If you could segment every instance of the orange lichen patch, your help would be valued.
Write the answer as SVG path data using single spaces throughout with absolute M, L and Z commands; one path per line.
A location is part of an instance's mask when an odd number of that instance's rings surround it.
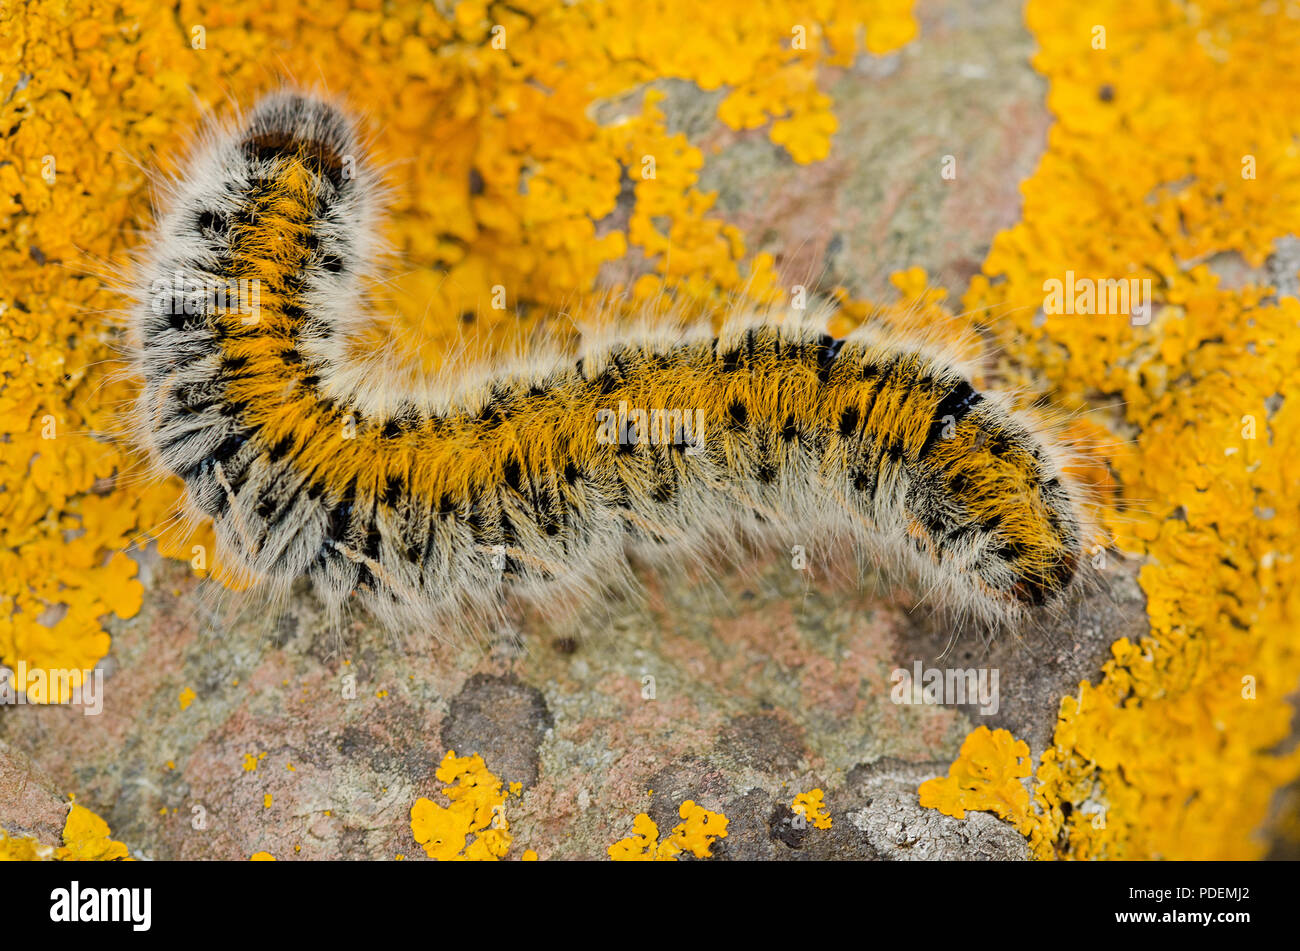
M 658 826 L 644 813 L 638 814 L 633 820 L 633 835 L 621 840 L 608 848 L 609 857 L 615 861 L 675 861 L 680 854 L 688 852 L 697 858 L 709 858 L 714 840 L 726 837 L 728 820 L 724 815 L 707 810 L 687 799 L 679 808 L 679 817 L 684 821 L 673 828 L 669 836 L 660 843 Z
M 615 861 L 646 861 L 672 857 L 660 855 L 660 847 L 658 841 L 658 826 L 644 813 L 640 813 L 633 819 L 633 834 L 611 845 L 607 851 L 610 858 Z
M 0 861 L 38 861 L 53 860 L 55 856 L 55 850 L 53 846 L 45 845 L 33 838 L 22 836 L 12 837 L 4 830 L 0 828 Z
M 56 848 L 29 837 L 11 837 L 4 829 L 0 829 L 0 861 L 99 861 L 130 860 L 126 845 L 111 839 L 111 830 L 105 821 L 88 808 L 72 803 L 62 832 L 63 846 Z
M 1131 447 L 1111 459 L 1128 507 L 1112 525 L 1124 549 L 1143 559 L 1140 581 L 1149 601 L 1150 637 L 1116 643 L 1099 680 L 1062 699 L 1054 741 L 1038 765 L 1031 844 L 1039 857 L 1114 858 L 1255 858 L 1267 847 L 1259 831 L 1277 789 L 1300 778 L 1300 752 L 1275 752 L 1291 733 L 1290 695 L 1300 680 L 1300 647 L 1293 636 L 1300 613 L 1294 545 L 1300 501 L 1295 461 L 1300 444 L 1300 301 L 1274 297 L 1262 277 L 1236 288 L 1225 288 L 1205 262 L 1225 254 L 1257 267 L 1300 218 L 1300 119 L 1291 106 L 1300 90 L 1295 60 L 1300 25 L 1282 5 L 1256 7 L 1220 0 L 1179 7 L 1151 0 L 1071 6 L 1034 0 L 1025 13 L 1040 50 L 1033 63 L 1051 81 L 1048 104 L 1057 120 L 1038 171 L 1024 184 L 1024 220 L 998 236 L 963 305 L 1004 317 L 990 324 L 1028 375 L 1053 381 L 1057 403 L 1081 408 L 1100 395 L 1116 402 L 1116 427 L 1134 435 Z M 1070 274 L 1090 280 L 1135 279 L 1151 310 L 1087 314 L 1039 313 L 1054 282 Z
M 725 838 L 729 821 L 724 815 L 707 810 L 688 799 L 679 807 L 679 817 L 685 821 L 675 827 L 670 836 L 669 842 L 674 844 L 682 851 L 688 851 L 697 858 L 711 857 L 712 842 L 719 838 Z
M 1030 775 L 1032 767 L 1028 745 L 1003 729 L 992 731 L 983 725 L 971 733 L 963 743 L 959 757 L 950 767 L 947 777 L 928 780 L 919 787 L 920 804 L 959 819 L 965 818 L 968 810 L 989 811 L 1013 823 L 1023 832 L 1028 830 L 1034 821 L 1029 809 L 1030 794 L 1023 780 Z
M 486 766 L 480 755 L 457 757 L 453 751 L 448 751 L 435 775 L 441 782 L 454 784 L 443 788 L 443 793 L 450 801 L 450 806 L 445 807 L 421 796 L 411 808 L 411 830 L 416 842 L 422 846 L 429 857 L 442 860 L 493 861 L 505 857 L 513 840 L 505 813 L 505 803 L 508 793 L 503 791 L 501 781 Z
M 341 90 L 368 119 L 381 157 L 394 160 L 391 241 L 402 262 L 393 293 L 399 315 L 375 331 L 431 365 L 453 350 L 468 327 L 472 342 L 486 348 L 535 322 L 532 315 L 562 309 L 581 316 L 601 303 L 590 295 L 604 267 L 628 256 L 649 268 L 627 290 L 633 303 L 742 294 L 766 300 L 777 294 L 770 256 L 746 261 L 743 236 L 712 216 L 713 196 L 697 188 L 703 157 L 681 134 L 670 134 L 652 81 L 678 80 L 725 92 L 717 117 L 734 128 L 763 128 L 800 163 L 825 158 L 836 125 L 829 100 L 818 88 L 819 67 L 849 65 L 858 51 L 882 54 L 906 44 L 917 33 L 910 0 L 779 0 L 761 5 L 664 0 L 572 4 L 549 0 L 380 6 L 368 0 L 168 7 L 139 0 L 77 1 L 56 5 L 6 4 L 0 16 L 0 218 L 0 478 L 0 661 L 49 668 L 92 668 L 110 649 L 103 619 L 135 614 L 143 594 L 130 559 L 112 553 L 155 539 L 164 555 L 188 562 L 196 575 L 240 587 L 217 561 L 208 526 L 189 534 L 167 527 L 180 497 L 180 482 L 143 483 L 144 461 L 126 445 L 119 412 L 134 392 L 114 366 L 122 344 L 108 314 L 123 303 L 107 278 L 149 223 L 148 185 L 142 167 L 173 171 L 204 110 L 252 100 L 283 72 Z
M 806 822 L 818 829 L 829 829 L 832 825 L 832 820 L 823 800 L 823 789 L 817 788 L 805 793 L 800 793 L 795 796 L 791 805 L 791 809 L 795 814 L 803 817 Z
M 249 861 L 276 861 L 276 858 L 268 852 L 264 851 L 259 851 L 254 853 L 250 857 Z
M 178 696 L 179 707 L 182 711 L 187 710 L 197 696 L 193 689 L 189 687 L 185 687 L 180 692 Z
M 63 830 L 64 845 L 56 851 L 56 858 L 65 861 L 105 861 L 129 858 L 125 844 L 111 840 L 111 830 L 104 820 L 87 808 L 73 803 Z

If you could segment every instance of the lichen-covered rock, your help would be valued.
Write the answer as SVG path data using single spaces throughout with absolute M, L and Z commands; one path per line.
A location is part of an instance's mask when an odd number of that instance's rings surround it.
M 908 594 L 855 575 L 849 555 L 807 539 L 811 570 L 796 570 L 783 552 L 745 549 L 686 573 L 637 569 L 648 590 L 601 606 L 602 622 L 572 626 L 530 615 L 485 644 L 449 644 L 439 631 L 412 631 L 396 640 L 359 617 L 341 640 L 327 628 L 305 586 L 280 613 L 210 611 L 198 581 L 181 564 L 141 556 L 144 608 L 132 620 L 113 622 L 104 714 L 94 718 L 60 707 L 11 710 L 3 720 L 5 776 L 27 775 L 29 754 L 60 788 L 95 806 L 137 854 L 157 858 L 375 858 L 424 855 L 413 834 L 412 804 L 438 817 L 446 786 L 434 775 L 447 752 L 479 756 L 502 785 L 513 858 L 533 849 L 542 859 L 603 857 L 644 812 L 667 839 L 688 800 L 729 820 L 709 852 L 717 859 L 786 858 L 1024 857 L 1024 837 L 986 814 L 960 821 L 918 806 L 916 786 L 942 773 L 975 723 L 1007 726 L 1040 751 L 1052 729 L 1059 692 L 1096 670 L 1117 630 L 1138 632 L 1143 610 L 1127 575 L 1052 628 L 985 644 L 977 631 L 947 630 Z M 968 18 L 922 3 L 922 35 L 899 51 L 826 72 L 840 126 L 826 161 L 797 164 L 764 133 L 733 130 L 717 119 L 720 99 L 683 80 L 660 85 L 669 130 L 683 130 L 708 156 L 702 185 L 718 190 L 717 214 L 820 286 L 883 294 L 889 272 L 921 263 L 957 285 L 978 267 L 994 234 L 1019 216 L 1018 182 L 1043 149 L 1047 115 L 1016 4 L 992 5 L 987 16 Z M 895 704 L 891 672 L 936 663 L 955 637 L 946 665 L 999 668 L 1002 679 L 999 713 L 984 717 L 973 707 Z M 0 826 L 50 833 L 55 799 L 43 784 L 39 793 L 0 798 Z M 831 828 L 815 828 L 791 808 L 795 795 L 824 787 Z M 937 174 L 948 154 L 960 154 L 961 190 Z

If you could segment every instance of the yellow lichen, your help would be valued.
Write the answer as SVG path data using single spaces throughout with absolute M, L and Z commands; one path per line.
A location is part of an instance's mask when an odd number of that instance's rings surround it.
M 0 861 L 101 861 L 130 860 L 126 846 L 122 843 L 112 840 L 110 828 L 104 820 L 89 809 L 72 803 L 62 833 L 63 845 L 57 848 L 40 842 L 35 838 L 24 836 L 10 836 L 6 830 L 0 828 Z
M 259 851 L 254 853 L 250 857 L 250 861 L 276 861 L 275 857 L 270 853 L 265 851 Z
M 615 861 L 639 861 L 660 859 L 658 837 L 658 826 L 644 813 L 640 813 L 633 819 L 633 834 L 611 845 L 607 851 L 610 858 Z
M 421 796 L 411 808 L 411 830 L 416 842 L 422 846 L 429 857 L 442 860 L 462 860 L 493 861 L 506 856 L 512 841 L 505 809 L 507 793 L 503 792 L 501 780 L 492 773 L 479 755 L 457 757 L 453 751 L 448 751 L 435 774 L 441 782 L 453 784 L 442 789 L 451 804 L 445 807 Z
M 64 845 L 57 850 L 56 857 L 64 861 L 106 861 L 128 858 L 126 845 L 111 839 L 111 830 L 105 821 L 89 809 L 74 803 L 67 818 L 63 832 Z
M 10 836 L 7 831 L 0 829 L 0 861 L 36 861 L 53 860 L 55 856 L 55 850 L 53 846 L 45 845 L 33 838 L 24 836 Z
M 963 743 L 959 758 L 950 767 L 947 777 L 928 780 L 919 787 L 920 805 L 932 808 L 959 819 L 966 818 L 966 810 L 991 811 L 1025 831 L 1030 823 L 1029 792 L 1022 781 L 1032 770 L 1028 745 L 1003 729 L 992 731 L 982 725 L 971 733 Z
M 808 792 L 797 794 L 791 804 L 791 810 L 797 815 L 803 817 L 804 821 L 818 829 L 829 829 L 832 825 L 832 819 L 823 801 L 824 794 L 822 789 L 816 788 Z
M 680 854 L 688 852 L 697 858 L 710 858 L 713 841 L 727 836 L 728 819 L 724 815 L 704 809 L 691 800 L 687 800 L 679 807 L 679 817 L 684 821 L 675 827 L 667 838 L 660 843 L 658 827 L 645 813 L 638 814 L 633 821 L 633 834 L 609 847 L 607 853 L 613 861 L 675 861 Z
M 1151 636 L 1116 642 L 1099 678 L 1062 699 L 1053 743 L 1037 764 L 1034 819 L 1026 825 L 1035 854 L 1043 858 L 1256 858 L 1267 848 L 1259 830 L 1277 790 L 1300 777 L 1300 751 L 1276 752 L 1291 731 L 1290 695 L 1300 678 L 1298 566 L 1294 556 L 1300 494 L 1295 462 L 1300 444 L 1300 300 L 1273 296 L 1269 278 L 1257 272 L 1278 238 L 1294 233 L 1300 216 L 1300 119 L 1293 107 L 1300 85 L 1290 54 L 1300 40 L 1300 25 L 1285 5 L 1213 0 L 1178 6 L 1152 0 L 1106 0 L 1083 7 L 1031 0 L 1025 18 L 1040 48 L 1033 65 L 1049 79 L 1048 105 L 1056 121 L 1039 168 L 1023 185 L 1023 220 L 998 236 L 962 304 L 971 312 L 1006 315 L 990 324 L 1029 377 L 1052 381 L 1059 404 L 1082 408 L 1102 393 L 1120 409 L 1116 424 L 1135 437 L 1116 440 L 1111 462 L 1129 502 L 1110 527 L 1124 550 L 1140 560 Z M 1035 315 L 1050 281 L 1064 279 L 1068 270 L 1081 277 L 1150 279 L 1150 323 L 1122 316 Z M 1211 270 L 1208 262 L 1239 261 L 1242 277 L 1229 287 Z

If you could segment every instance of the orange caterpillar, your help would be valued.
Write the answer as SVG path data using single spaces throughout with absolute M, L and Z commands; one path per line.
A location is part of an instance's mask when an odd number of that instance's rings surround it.
M 335 106 L 285 91 L 262 100 L 240 125 L 210 134 L 180 181 L 147 254 L 134 313 L 136 365 L 144 383 L 138 406 L 139 435 L 160 467 L 185 479 L 193 513 L 212 517 L 224 556 L 277 594 L 305 573 L 335 615 L 354 592 L 380 618 L 396 628 L 434 613 L 492 615 L 508 597 L 542 598 L 591 590 L 625 563 L 628 544 L 647 546 L 678 560 L 697 554 L 721 531 L 815 529 L 837 533 L 915 574 L 946 603 L 989 620 L 1006 620 L 1060 600 L 1077 574 L 1085 522 L 1079 489 L 1065 478 L 1060 450 L 998 398 L 977 392 L 962 369 L 938 352 L 863 332 L 839 341 L 785 314 L 739 315 L 720 332 L 660 330 L 498 372 L 480 381 L 399 392 L 349 362 L 342 340 L 365 319 L 361 281 L 374 253 L 378 177 L 362 159 L 353 126 Z M 238 308 L 211 289 L 237 289 Z

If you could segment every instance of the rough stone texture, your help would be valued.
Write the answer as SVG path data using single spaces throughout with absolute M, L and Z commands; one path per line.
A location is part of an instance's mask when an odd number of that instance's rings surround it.
M 1061 616 L 1034 629 L 983 639 L 976 630 L 959 636 L 951 651 L 943 655 L 952 630 L 932 624 L 933 616 L 921 620 L 922 630 L 907 641 L 914 661 L 944 656 L 941 666 L 988 668 L 999 670 L 999 709 L 985 716 L 975 702 L 959 705 L 972 724 L 1006 729 L 1027 742 L 1035 759 L 1049 746 L 1056 719 L 1043 716 L 1064 694 L 1075 692 L 1082 679 L 1097 680 L 1100 666 L 1108 657 L 1111 643 L 1125 636 L 1136 643 L 1149 632 L 1144 598 L 1136 579 L 1136 564 L 1112 564 L 1106 570 L 1085 575 L 1086 594 L 1067 605 Z
M 1113 565 L 1067 612 L 1036 629 L 986 640 L 975 630 L 955 631 L 902 588 L 881 585 L 821 538 L 798 538 L 776 548 L 731 550 L 690 571 L 639 570 L 645 596 L 617 596 L 598 606 L 599 621 L 520 615 L 514 628 L 478 643 L 457 643 L 437 629 L 388 636 L 359 616 L 339 640 L 304 585 L 281 614 L 251 608 L 234 618 L 214 609 L 184 565 L 140 555 L 147 595 L 139 617 L 114 625 L 103 715 L 87 718 L 74 709 L 19 707 L 0 711 L 0 825 L 56 844 L 67 792 L 101 814 L 137 856 L 156 858 L 244 858 L 261 849 L 282 858 L 423 858 L 410 832 L 409 809 L 419 796 L 441 797 L 434 771 L 446 751 L 481 752 L 497 776 L 526 788 L 508 807 L 516 856 L 531 847 L 544 859 L 602 857 L 645 810 L 666 834 L 686 798 L 728 815 L 730 833 L 714 850 L 723 859 L 1024 858 L 1026 845 L 1014 829 L 986 814 L 957 821 L 917 805 L 916 786 L 945 771 L 974 724 L 1006 726 L 1040 752 L 1050 735 L 1061 693 L 1097 673 L 1114 637 L 1141 635 L 1146 620 L 1132 565 Z M 1018 184 L 1041 155 L 1048 121 L 1017 3 L 921 4 L 922 37 L 901 51 L 827 76 L 841 125 L 828 161 L 798 167 L 760 131 L 736 134 L 712 118 L 716 102 L 684 84 L 670 84 L 669 115 L 706 153 L 705 187 L 719 190 L 719 212 L 742 228 L 752 249 L 778 252 L 785 277 L 883 296 L 889 271 L 919 264 L 957 293 L 982 260 L 994 233 L 1019 217 Z M 971 708 L 892 704 L 890 672 L 920 660 L 925 666 L 998 667 L 1001 709 L 987 719 Z M 830 830 L 796 829 L 789 806 L 795 794 L 822 787 L 834 822 Z M 811 553 L 809 571 L 794 570 L 786 553 L 796 543 Z M 955 183 L 938 175 L 945 154 L 957 158 Z M 185 687 L 197 695 L 186 711 L 177 699 Z
M 47 844 L 61 843 L 61 833 L 68 810 L 66 805 L 60 798 L 52 781 L 38 769 L 26 754 L 0 740 L 0 824 L 12 835 L 31 836 Z
M 933 281 L 959 294 L 982 264 L 993 235 L 1020 219 L 1020 182 L 1032 172 L 1045 148 L 1050 118 L 1043 104 L 1047 85 L 1028 65 L 1035 46 L 1023 26 L 1019 3 L 981 0 L 962 4 L 917 3 L 921 34 L 916 41 L 885 57 L 860 57 L 854 68 L 840 71 L 824 86 L 833 98 L 840 126 L 827 161 L 799 167 L 760 130 L 741 133 L 717 126 L 706 132 L 700 120 L 683 123 L 708 157 L 701 184 L 718 192 L 718 207 L 745 232 L 752 250 L 772 252 L 787 279 L 828 289 L 840 283 L 859 295 L 881 300 L 892 297 L 889 274 L 915 266 L 925 267 Z M 945 155 L 955 159 L 955 180 L 940 176 Z M 682 107 L 692 117 L 709 106 L 697 102 Z
M 529 787 L 537 782 L 541 743 L 554 726 L 542 692 L 511 677 L 496 677 L 485 674 L 474 674 L 451 702 L 441 732 L 443 746 L 462 755 L 479 754 L 498 771 Z
M 846 825 L 857 832 L 878 858 L 889 860 L 1007 860 L 1028 858 L 1027 842 L 1011 827 L 987 813 L 969 813 L 965 820 L 957 820 L 918 805 L 915 792 L 917 785 L 929 776 L 929 769 L 908 764 L 886 761 L 853 771 L 846 786 L 856 791 L 856 805 L 845 808 Z M 833 852 L 823 857 L 836 857 L 837 852 Z
M 1133 582 L 1120 571 L 1046 630 L 984 644 L 974 632 L 961 633 L 947 661 L 937 659 L 949 637 L 900 590 L 876 594 L 873 579 L 830 570 L 811 579 L 781 556 L 757 551 L 749 568 L 675 574 L 644 572 L 647 596 L 608 604 L 614 628 L 567 642 L 574 630 L 531 616 L 520 617 L 521 639 L 452 647 L 428 633 L 421 647 L 405 648 L 360 620 L 339 646 L 304 591 L 278 620 L 232 625 L 219 636 L 193 614 L 201 589 L 181 564 L 154 563 L 145 611 L 117 627 L 103 715 L 86 718 L 73 708 L 15 708 L 4 714 L 0 822 L 53 842 L 63 814 L 55 793 L 77 792 L 141 856 L 158 858 L 245 857 L 263 848 L 282 858 L 373 858 L 420 854 L 409 831 L 409 808 L 418 797 L 439 795 L 433 771 L 446 750 L 479 751 L 502 779 L 524 783 L 524 795 L 508 807 L 518 853 L 533 847 L 545 858 L 599 857 L 645 810 L 666 833 L 686 798 L 728 815 L 731 834 L 714 849 L 719 858 L 1023 857 L 1024 840 L 998 819 L 974 815 L 960 822 L 918 807 L 915 791 L 921 780 L 942 774 L 978 717 L 953 707 L 896 705 L 890 701 L 890 671 L 912 664 L 1000 667 L 1002 708 L 997 719 L 1041 749 L 1062 690 L 1095 671 L 1106 655 L 1111 631 L 1141 624 L 1143 604 L 1114 596 Z M 789 805 L 795 793 L 825 788 L 833 829 L 791 829 Z M 185 712 L 177 698 L 186 685 L 199 695 Z M 642 696 L 645 677 L 654 677 L 654 700 Z M 25 754 L 54 780 L 39 780 Z M 345 699 L 349 676 L 355 678 L 356 699 Z

